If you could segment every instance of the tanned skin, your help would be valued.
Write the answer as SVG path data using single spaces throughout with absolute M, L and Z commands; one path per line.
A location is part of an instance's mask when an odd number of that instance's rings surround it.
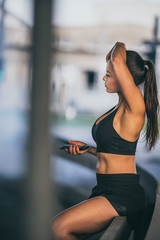
M 118 109 L 113 120 L 113 127 L 120 136 L 126 140 L 132 142 L 136 141 L 143 127 L 145 119 L 145 105 L 143 95 L 135 84 L 131 74 L 126 64 L 126 52 L 125 43 L 117 42 L 106 56 L 106 74 L 103 78 L 107 93 L 117 93 L 119 98 L 117 105 Z M 71 240 L 84 239 L 106 228 L 113 218 L 119 215 L 107 199 L 102 196 L 97 196 L 97 197 L 86 200 L 62 212 L 55 217 L 52 226 L 53 236 L 55 240 Z M 123 155 L 97 152 L 95 148 L 91 146 L 87 149 L 82 151 L 79 150 L 78 145 L 86 145 L 86 143 L 79 141 L 70 140 L 69 143 L 75 144 L 68 149 L 65 149 L 66 153 L 74 155 L 78 155 L 87 152 L 97 156 L 97 163 L 96 172 L 105 174 L 128 173 L 132 173 L 136 174 L 135 159 L 135 155 Z M 97 124 L 111 112 L 109 112 L 97 120 L 96 124 Z

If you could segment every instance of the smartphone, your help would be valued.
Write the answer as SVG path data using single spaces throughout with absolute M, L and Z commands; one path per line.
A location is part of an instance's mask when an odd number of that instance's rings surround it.
M 65 144 L 61 146 L 60 149 L 65 149 L 65 148 L 69 149 L 70 145 L 73 146 L 75 145 L 73 144 Z M 89 145 L 85 145 L 83 146 L 78 146 L 79 148 L 79 150 L 85 150 L 89 148 Z

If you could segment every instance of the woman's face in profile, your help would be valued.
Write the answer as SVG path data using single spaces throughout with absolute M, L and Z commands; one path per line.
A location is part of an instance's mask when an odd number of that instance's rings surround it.
M 106 67 L 106 73 L 104 77 L 103 78 L 103 79 L 105 82 L 106 91 L 110 93 L 113 93 L 120 92 L 119 86 L 118 86 L 114 72 L 111 64 L 110 61 L 108 61 Z

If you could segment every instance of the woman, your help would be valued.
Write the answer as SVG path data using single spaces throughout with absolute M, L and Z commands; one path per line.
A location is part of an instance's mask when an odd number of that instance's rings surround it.
M 119 101 L 117 105 L 99 118 L 94 124 L 92 130 L 93 137 L 97 144 L 97 148 L 90 147 L 86 150 L 80 151 L 78 145 L 87 145 L 79 141 L 68 141 L 75 146 L 70 146 L 69 150 L 65 149 L 66 152 L 73 155 L 81 154 L 88 152 L 97 156 L 97 165 L 96 170 L 97 184 L 93 189 L 88 199 L 64 211 L 55 217 L 52 227 L 54 240 L 69 240 L 84 239 L 104 229 L 111 221 L 115 216 L 126 216 L 131 223 L 143 213 L 145 202 L 145 195 L 143 189 L 139 183 L 140 176 L 136 173 L 135 158 L 135 154 L 137 142 L 145 121 L 145 112 L 147 116 L 146 141 L 149 150 L 154 146 L 158 137 L 158 119 L 157 115 L 158 109 L 158 104 L 156 80 L 154 67 L 152 62 L 143 60 L 137 52 L 131 51 L 126 51 L 125 44 L 117 42 L 106 57 L 107 66 L 106 70 L 106 74 L 103 78 L 107 93 L 117 93 L 119 97 Z M 144 98 L 138 86 L 142 83 L 144 83 Z

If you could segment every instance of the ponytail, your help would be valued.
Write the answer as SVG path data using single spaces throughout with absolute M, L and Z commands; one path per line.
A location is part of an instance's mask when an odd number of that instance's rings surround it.
M 148 147 L 149 150 L 152 150 L 151 149 L 155 144 L 159 134 L 158 127 L 158 117 L 159 105 L 157 93 L 158 92 L 157 89 L 156 78 L 154 66 L 152 62 L 150 61 L 144 61 L 145 66 L 146 70 L 146 76 L 144 86 L 144 98 L 146 109 L 147 120 L 146 135 L 146 143 Z

